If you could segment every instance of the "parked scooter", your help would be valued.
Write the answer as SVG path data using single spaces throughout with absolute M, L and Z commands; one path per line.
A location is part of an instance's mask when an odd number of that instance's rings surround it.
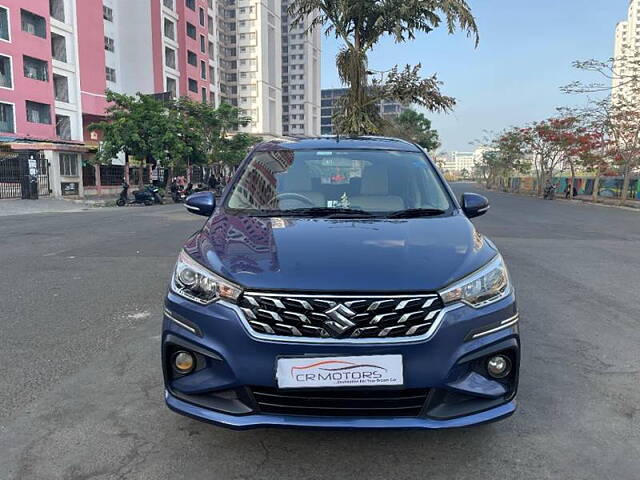
M 154 203 L 159 204 L 163 204 L 163 199 L 161 194 L 159 188 L 153 185 L 147 185 L 144 190 L 152 194 L 154 201 Z
M 128 196 L 129 184 L 125 181 L 122 185 L 122 190 L 119 198 L 116 202 L 116 205 L 121 207 L 126 205 L 139 204 L 143 204 L 146 206 L 151 206 L 154 202 L 154 198 L 152 193 L 146 190 L 138 191 L 133 192 L 133 198 L 130 200 Z

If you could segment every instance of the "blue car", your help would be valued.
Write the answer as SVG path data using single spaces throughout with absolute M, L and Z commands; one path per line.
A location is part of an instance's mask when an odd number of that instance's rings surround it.
M 376 137 L 324 138 L 272 141 L 259 144 L 244 161 L 218 203 L 210 192 L 192 194 L 184 204 L 190 212 L 208 217 L 202 229 L 188 239 L 178 257 L 165 302 L 162 341 L 162 362 L 167 406 L 178 413 L 226 427 L 383 428 L 433 429 L 468 426 L 503 419 L 515 412 L 520 352 L 517 303 L 504 261 L 494 244 L 475 229 L 469 219 L 484 214 L 490 208 L 486 197 L 466 192 L 458 202 L 442 176 L 420 146 L 396 139 Z

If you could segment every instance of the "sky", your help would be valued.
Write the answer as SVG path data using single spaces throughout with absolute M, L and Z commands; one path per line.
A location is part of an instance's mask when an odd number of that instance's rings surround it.
M 422 64 L 422 75 L 436 74 L 444 82 L 443 93 L 457 98 L 458 104 L 452 114 L 427 113 L 441 137 L 442 151 L 473 150 L 472 142 L 481 141 L 490 132 L 497 132 L 505 128 L 544 119 L 554 115 L 557 107 L 584 104 L 584 97 L 561 93 L 560 87 L 578 79 L 597 81 L 597 77 L 577 71 L 571 65 L 574 60 L 596 58 L 605 60 L 613 56 L 615 25 L 627 16 L 628 0 L 467 0 L 476 17 L 480 34 L 480 45 L 476 50 L 473 40 L 460 32 L 451 36 L 443 29 L 418 37 L 414 42 L 398 45 L 388 38 L 377 44 L 369 58 L 371 69 L 385 70 L 396 64 Z M 323 37 L 322 70 L 322 88 L 340 87 L 334 60 L 340 43 L 332 37 Z

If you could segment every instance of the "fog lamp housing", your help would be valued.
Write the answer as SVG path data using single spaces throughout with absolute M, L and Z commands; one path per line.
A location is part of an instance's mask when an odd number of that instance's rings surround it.
M 196 364 L 196 360 L 194 355 L 186 351 L 181 350 L 175 353 L 173 357 L 173 366 L 176 371 L 181 374 L 185 374 L 189 373 L 194 370 Z
M 509 357 L 505 355 L 499 354 L 500 355 L 495 355 L 489 358 L 487 362 L 486 367 L 488 373 L 492 378 L 501 379 L 507 377 L 511 373 L 512 367 L 512 363 Z

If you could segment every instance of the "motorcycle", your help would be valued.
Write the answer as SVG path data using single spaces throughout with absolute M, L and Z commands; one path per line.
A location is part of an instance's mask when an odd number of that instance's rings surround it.
M 170 187 L 171 196 L 174 203 L 179 203 L 184 202 L 187 196 L 183 186 L 177 184 L 177 182 L 173 181 Z
M 128 192 L 129 188 L 129 184 L 123 181 L 122 187 L 122 191 L 120 192 L 120 196 L 116 202 L 116 205 L 120 207 L 127 205 L 138 204 L 143 204 L 146 206 L 151 206 L 154 202 L 154 198 L 152 193 L 146 190 L 137 191 L 133 192 L 133 199 L 129 199 Z

